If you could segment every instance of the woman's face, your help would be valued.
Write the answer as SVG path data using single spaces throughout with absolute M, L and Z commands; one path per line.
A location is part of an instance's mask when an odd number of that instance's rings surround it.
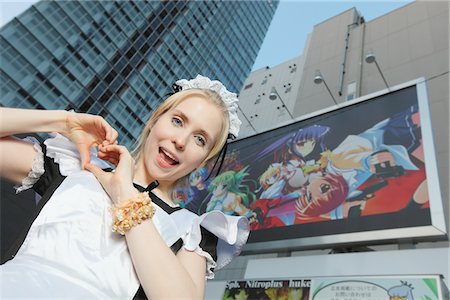
M 175 181 L 188 174 L 200 165 L 207 156 L 214 145 L 221 132 L 223 120 L 223 115 L 220 110 L 216 105 L 201 97 L 192 95 L 188 97 L 175 107 L 168 111 L 160 117 L 152 128 L 146 140 L 143 162 L 144 162 L 146 175 L 150 181 L 157 179 L 160 183 L 173 184 Z

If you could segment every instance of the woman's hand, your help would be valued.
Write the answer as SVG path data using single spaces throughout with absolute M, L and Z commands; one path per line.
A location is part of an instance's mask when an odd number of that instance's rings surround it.
M 61 133 L 69 138 L 73 142 L 75 143 L 80 153 L 82 168 L 85 168 L 87 163 L 89 163 L 90 159 L 89 148 L 102 145 L 104 146 L 117 143 L 116 142 L 118 135 L 117 131 L 100 116 L 91 115 L 89 114 L 69 112 L 66 117 L 66 124 L 67 130 Z
M 97 166 L 90 163 L 86 164 L 86 169 L 93 173 L 116 205 L 136 196 L 138 192 L 133 185 L 135 163 L 126 147 L 119 145 L 99 145 L 98 157 L 117 166 L 114 172 L 106 172 Z

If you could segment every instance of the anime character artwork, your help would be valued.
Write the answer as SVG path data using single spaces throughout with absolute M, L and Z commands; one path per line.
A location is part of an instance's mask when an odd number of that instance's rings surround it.
M 393 287 L 388 290 L 389 299 L 392 300 L 402 299 L 409 300 L 414 300 L 413 292 L 413 288 L 411 284 L 409 284 L 405 281 L 401 281 L 401 285 L 395 286 Z
M 247 167 L 246 167 L 237 172 L 232 170 L 224 172 L 220 174 L 212 180 L 211 184 L 207 187 L 211 197 L 206 198 L 208 201 L 206 207 L 206 212 L 214 210 L 219 210 L 229 215 L 236 215 L 245 216 L 249 219 L 252 215 L 252 211 L 249 208 L 251 203 L 255 201 L 255 194 L 250 190 L 249 185 L 245 184 L 245 178 L 250 174 L 245 171 L 247 171 Z
M 423 172 L 419 169 L 423 162 L 423 151 L 419 149 L 420 145 L 420 123 L 417 112 L 417 106 L 412 106 L 408 109 L 378 123 L 357 135 L 348 135 L 335 149 L 323 151 L 319 160 L 324 175 L 315 178 L 303 187 L 301 194 L 296 203 L 297 213 L 297 223 L 306 222 L 314 218 L 333 219 L 342 219 L 348 217 L 373 214 L 377 212 L 393 212 L 401 209 L 408 210 L 418 208 L 427 201 L 426 183 Z M 415 182 L 415 192 L 408 199 L 404 199 L 405 195 L 399 195 L 402 191 L 401 182 L 406 180 Z M 391 194 L 395 192 L 395 202 L 392 196 L 385 195 L 389 202 L 379 203 L 385 197 L 376 197 L 384 190 L 389 190 Z M 407 189 L 404 194 L 410 195 Z
M 199 206 L 208 195 L 208 187 L 211 181 L 209 177 L 209 169 L 208 164 L 194 171 L 189 175 L 188 182 L 188 186 L 180 186 L 176 191 L 176 197 L 181 206 L 191 211 L 198 211 Z
M 274 151 L 274 156 L 279 157 L 277 162 L 279 170 L 275 177 L 270 177 L 272 185 L 261 183 L 264 189 L 254 206 L 259 207 L 257 220 L 259 224 L 266 218 L 270 218 L 269 225 L 281 223 L 271 221 L 276 216 L 286 225 L 358 217 L 373 214 L 418 209 L 428 201 L 423 168 L 423 153 L 420 141 L 420 121 L 418 117 L 417 105 L 413 105 L 389 118 L 380 121 L 360 133 L 347 135 L 337 146 L 329 147 L 323 142 L 324 134 L 328 133 L 330 128 L 317 124 L 299 130 L 288 139 L 283 137 L 260 153 L 268 153 L 267 149 L 279 151 L 282 155 Z M 407 190 L 401 195 L 401 181 L 413 182 L 414 194 Z M 286 214 L 292 217 L 292 205 L 295 206 L 294 220 L 286 218 Z M 296 140 L 302 131 L 309 133 L 301 140 Z M 287 150 L 283 150 L 283 140 L 287 140 Z M 291 213 L 280 211 L 280 204 Z M 396 195 L 395 202 L 390 195 L 394 190 Z M 262 228 L 254 224 L 253 229 Z M 319 145 L 320 152 L 314 149 Z M 266 172 L 273 168 L 273 163 Z M 273 147 L 281 144 L 279 148 Z M 315 151 L 316 155 L 310 155 Z
M 447 299 L 440 290 L 439 286 L 440 284 L 436 277 L 419 276 L 418 275 L 401 277 L 393 276 L 375 276 L 352 278 L 347 278 L 339 277 L 313 280 L 310 300 L 325 300 L 334 299 L 338 300 L 351 299 L 372 299 L 395 300 L 410 300 L 419 299 L 423 300 L 440 299 Z
M 267 156 L 273 156 L 272 161 L 273 161 L 259 177 L 260 193 L 257 201 L 253 204 L 252 209 L 254 210 L 256 218 L 251 226 L 253 230 L 290 225 L 294 224 L 295 216 L 295 204 L 297 199 L 301 197 L 301 188 L 314 178 L 322 175 L 322 171 L 317 159 L 320 157 L 320 153 L 326 150 L 324 139 L 330 128 L 326 126 L 312 125 L 289 133 L 283 136 L 258 153 L 256 157 L 257 160 L 262 160 Z
M 313 118 L 232 143 L 220 174 L 204 184 L 202 197 L 187 195 L 186 208 L 195 203 L 198 212 L 218 209 L 230 214 L 246 216 L 251 220 L 251 231 L 352 219 L 356 220 L 371 216 L 387 216 L 391 214 L 407 219 L 407 215 L 427 211 L 429 204 L 421 131 L 421 122 L 416 98 L 412 97 L 394 102 L 370 101 L 364 111 L 352 107 L 327 115 Z
M 248 197 L 246 192 L 249 188 L 244 185 L 239 187 L 241 183 L 248 174 L 243 169 L 248 167 L 243 166 L 238 160 L 238 155 L 236 151 L 229 151 L 224 160 L 224 171 L 236 171 L 234 172 L 229 172 L 224 175 L 223 172 L 214 176 L 214 164 L 208 164 L 200 168 L 193 171 L 189 176 L 187 183 L 179 185 L 175 192 L 175 196 L 180 206 L 196 213 L 205 213 L 207 208 L 208 203 L 215 194 L 220 194 L 219 189 L 224 186 L 217 183 L 221 182 L 228 187 L 224 188 L 229 191 L 230 185 L 232 193 L 236 192 L 237 195 L 241 195 L 247 206 L 247 202 Z M 219 186 L 218 190 L 214 191 L 218 185 Z M 239 191 L 242 188 L 244 192 Z M 250 198 L 253 199 L 250 192 Z

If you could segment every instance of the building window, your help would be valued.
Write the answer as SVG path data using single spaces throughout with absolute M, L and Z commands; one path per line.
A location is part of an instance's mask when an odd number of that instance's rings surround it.
M 356 98 L 356 82 L 354 81 L 352 82 L 350 82 L 347 87 L 347 95 L 346 100 L 348 101 L 353 99 Z

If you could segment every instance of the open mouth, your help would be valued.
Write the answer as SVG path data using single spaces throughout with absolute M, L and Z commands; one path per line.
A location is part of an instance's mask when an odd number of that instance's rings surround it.
M 175 165 L 179 164 L 179 161 L 170 153 L 166 151 L 162 148 L 160 146 L 159 150 L 159 154 L 160 152 L 161 157 L 164 161 L 165 162 L 170 165 Z

